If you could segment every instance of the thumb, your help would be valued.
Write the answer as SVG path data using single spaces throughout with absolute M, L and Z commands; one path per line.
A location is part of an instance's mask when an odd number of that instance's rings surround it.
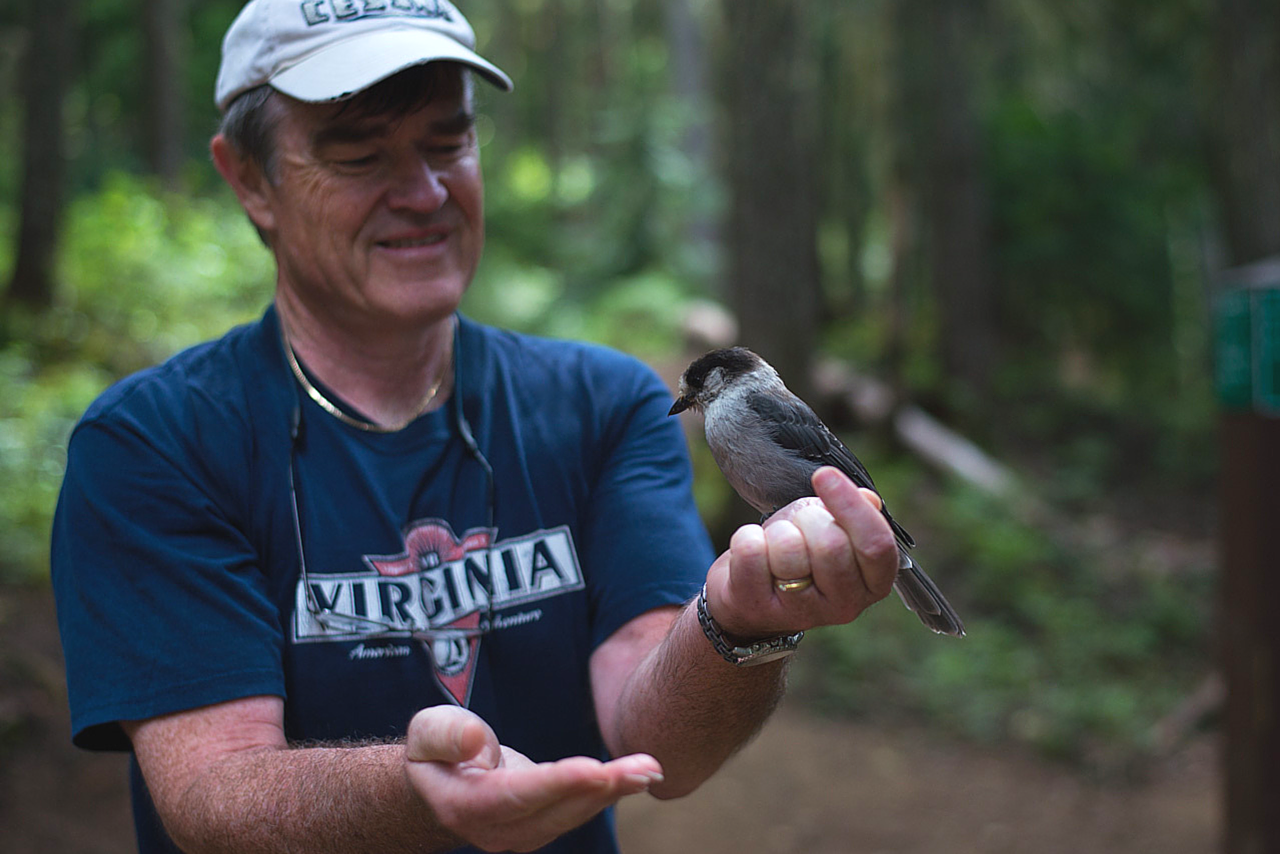
M 406 755 L 409 760 L 425 762 L 435 761 L 455 764 L 469 761 L 482 767 L 495 768 L 500 758 L 501 750 L 495 733 L 480 717 L 468 710 L 455 706 L 442 705 L 423 709 L 416 713 L 409 725 L 406 742 Z

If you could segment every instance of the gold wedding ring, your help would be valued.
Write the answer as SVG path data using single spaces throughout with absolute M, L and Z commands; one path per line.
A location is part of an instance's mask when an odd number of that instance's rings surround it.
M 793 579 L 774 579 L 774 586 L 781 592 L 797 592 L 802 591 L 812 586 L 813 582 L 812 577 L 804 577 Z

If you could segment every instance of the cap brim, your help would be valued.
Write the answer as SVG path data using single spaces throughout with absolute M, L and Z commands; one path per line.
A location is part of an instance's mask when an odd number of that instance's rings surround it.
M 279 72 L 268 81 L 272 87 L 298 100 L 309 102 L 321 102 L 337 100 L 353 95 L 407 68 L 435 61 L 451 61 L 470 66 L 496 87 L 509 92 L 514 84 L 504 72 L 452 38 L 435 32 L 406 28 L 368 33 L 334 44 Z

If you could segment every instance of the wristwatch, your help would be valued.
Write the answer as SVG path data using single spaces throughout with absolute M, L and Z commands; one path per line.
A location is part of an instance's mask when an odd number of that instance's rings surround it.
M 781 659 L 793 654 L 804 635 L 803 631 L 788 635 L 783 635 L 758 641 L 745 646 L 734 645 L 727 640 L 721 628 L 710 615 L 707 606 L 705 583 L 697 599 L 696 611 L 699 623 L 704 633 L 714 648 L 727 662 L 741 667 L 754 666 Z

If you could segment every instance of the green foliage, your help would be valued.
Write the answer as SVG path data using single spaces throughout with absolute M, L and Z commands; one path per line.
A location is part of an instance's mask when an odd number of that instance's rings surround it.
M 237 206 L 225 200 L 172 198 L 153 192 L 143 181 L 114 175 L 101 192 L 79 198 L 70 208 L 60 270 L 62 286 L 55 307 L 39 317 L 11 315 L 0 343 L 0 483 L 0 539 L 7 547 L 0 561 L 0 582 L 42 578 L 47 569 L 49 528 L 65 460 L 65 441 L 83 409 L 112 381 L 259 314 L 267 303 L 274 282 L 271 261 Z M 0 273 L 11 262 L 0 256 Z
M 1089 389 L 1027 391 L 1003 410 L 1004 418 L 991 432 L 1007 458 L 1018 461 L 1030 472 L 1046 475 L 1040 482 L 1040 496 L 1069 510 L 1082 510 L 1102 499 L 1127 518 L 1157 524 L 1170 521 L 1167 512 L 1178 501 L 1195 504 L 1197 496 L 1211 491 L 1217 467 L 1217 447 L 1213 440 L 1217 414 L 1208 380 L 1187 383 L 1178 394 L 1148 401 L 1144 394 L 1118 402 L 1105 402 Z M 1172 518 L 1184 519 L 1186 510 Z
M 11 345 L 0 352 L 0 481 L 6 485 L 0 492 L 0 539 L 6 546 L 0 557 L 0 582 L 29 581 L 42 577 L 47 567 L 49 527 L 65 461 L 65 441 L 81 412 L 105 386 L 110 378 L 95 366 L 70 364 L 41 368 L 34 364 L 23 347 Z
M 1135 549 L 1119 544 L 1104 549 L 1017 519 L 1019 508 L 952 485 L 924 501 L 890 502 L 902 519 L 933 518 L 938 529 L 912 529 L 920 543 L 916 554 L 965 617 L 968 636 L 960 641 L 931 635 L 895 599 L 878 606 L 852 625 L 813 632 L 818 661 L 801 670 L 801 681 L 830 706 L 870 717 L 922 716 L 957 733 L 987 742 L 1021 741 L 1053 757 L 1087 762 L 1103 771 L 1125 768 L 1150 744 L 1154 725 L 1203 675 L 1212 581 L 1207 565 L 1178 574 L 1158 573 L 1143 565 Z
M 959 389 L 937 355 L 946 322 L 936 292 L 940 278 L 929 268 L 931 174 L 966 164 L 930 164 L 916 146 L 932 126 L 927 91 L 914 91 L 920 59 L 933 47 L 894 25 L 894 4 L 816 4 L 814 18 L 827 25 L 819 40 L 831 52 L 824 66 L 823 218 L 817 241 L 832 318 L 822 332 L 825 349 L 883 375 L 1005 458 L 1051 467 L 1071 481 L 1049 484 L 1072 504 L 1124 488 L 1203 491 L 1211 486 L 1213 409 L 1209 350 L 1204 247 L 1215 239 L 1208 168 L 1197 100 L 1205 84 L 1212 7 L 1201 0 L 1117 4 L 1099 0 L 1063 4 L 1017 0 L 974 5 L 970 12 L 984 23 L 970 43 L 972 66 L 956 73 L 972 83 L 973 111 L 981 141 L 980 169 L 990 223 L 990 278 L 996 291 L 989 348 L 999 358 L 989 393 L 980 399 Z
M 678 348 L 681 317 L 690 297 L 688 285 L 657 270 L 601 282 L 592 294 L 566 300 L 564 277 L 546 268 L 516 262 L 503 247 L 492 247 L 462 306 L 464 311 L 477 319 L 500 326 L 553 337 L 582 339 L 604 343 L 645 358 L 660 358 Z
M 49 321 L 66 330 L 78 359 L 101 365 L 119 376 L 151 364 L 180 349 L 215 335 L 262 312 L 274 286 L 274 265 L 238 206 L 224 199 L 171 197 L 154 192 L 143 181 L 114 174 L 100 192 L 81 198 L 71 207 L 61 268 L 65 290 Z
M 1205 490 L 1210 484 L 1213 411 L 1203 250 L 1208 231 L 1209 177 L 1194 100 L 1206 77 L 1210 7 L 1201 0 L 1120 4 L 1089 0 L 1069 6 L 1020 2 L 1001 8 L 1005 24 L 1022 36 L 996 45 L 994 61 L 1018 73 L 989 76 L 985 111 L 986 160 L 994 228 L 1001 332 L 1010 357 L 1001 368 L 996 390 L 1009 417 L 989 435 L 1001 444 L 1026 443 L 1053 453 L 1055 468 L 1071 477 L 1063 492 L 1073 501 L 1160 478 L 1165 490 Z
M 1138 154 L 1128 148 L 1137 140 L 1117 139 L 1113 129 L 1071 112 L 1045 118 L 1028 104 L 1014 101 L 996 113 L 991 134 L 999 142 L 991 159 L 997 235 L 1001 239 L 1000 276 L 1005 292 L 1001 301 L 1013 346 L 1053 357 L 1075 350 L 1098 362 L 1088 380 L 1109 391 L 1112 400 L 1156 378 L 1167 384 L 1171 353 L 1172 301 L 1165 206 L 1168 195 L 1157 172 L 1133 167 Z
M 108 174 L 121 170 L 142 170 L 147 89 L 143 58 L 145 31 L 140 25 L 138 4 L 113 0 L 82 0 L 76 7 L 79 29 L 76 76 L 66 112 L 71 160 L 70 182 L 73 193 L 94 192 Z M 183 147 L 194 165 L 206 160 L 206 144 L 218 121 L 212 93 L 223 33 L 242 6 L 244 0 L 202 0 L 186 9 L 186 25 L 180 35 L 180 94 L 183 110 L 175 131 L 183 134 Z M 216 183 L 216 177 L 208 167 L 188 169 L 195 186 L 209 187 Z

